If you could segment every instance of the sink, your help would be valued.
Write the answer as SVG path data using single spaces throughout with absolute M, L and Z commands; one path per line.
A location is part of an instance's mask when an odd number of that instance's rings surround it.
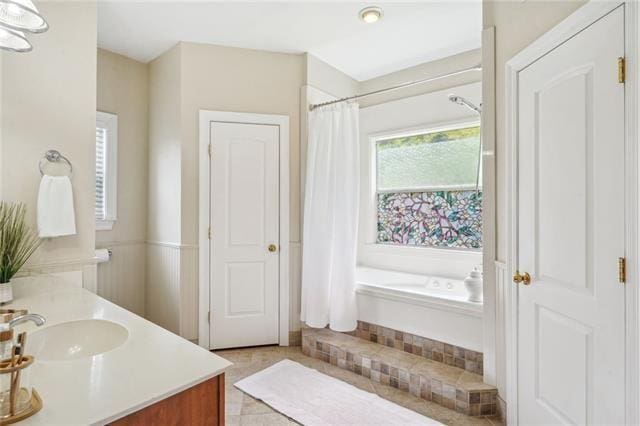
M 127 339 L 129 334 L 127 329 L 121 325 L 107 320 L 92 319 L 66 322 L 54 325 L 29 333 L 27 341 L 27 353 L 35 355 L 37 361 L 66 361 L 95 356 L 112 350 L 122 345 Z

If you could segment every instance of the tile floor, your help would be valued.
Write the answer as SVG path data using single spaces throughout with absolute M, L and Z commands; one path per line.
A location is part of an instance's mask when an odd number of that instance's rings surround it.
M 297 423 L 275 411 L 265 404 L 236 389 L 233 384 L 241 379 L 261 370 L 283 359 L 290 359 L 304 365 L 351 384 L 359 388 L 376 394 L 395 403 L 420 413 L 448 425 L 499 425 L 498 420 L 494 417 L 468 417 L 434 403 L 428 402 L 392 387 L 373 382 L 361 376 L 302 354 L 300 347 L 274 347 L 265 347 L 216 351 L 216 353 L 235 364 L 226 372 L 226 419 L 228 425 L 293 425 Z

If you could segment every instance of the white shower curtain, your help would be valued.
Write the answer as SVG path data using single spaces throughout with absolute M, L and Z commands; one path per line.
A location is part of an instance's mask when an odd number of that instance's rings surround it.
M 353 331 L 357 326 L 357 317 L 355 291 L 355 278 L 359 199 L 359 106 L 355 103 L 340 103 L 331 106 L 318 108 L 310 113 L 304 213 L 301 309 L 301 320 L 312 327 L 324 327 L 328 324 L 331 329 L 338 331 Z

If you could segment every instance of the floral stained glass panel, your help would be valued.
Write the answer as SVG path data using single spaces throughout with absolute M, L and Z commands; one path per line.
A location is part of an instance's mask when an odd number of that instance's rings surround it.
M 399 192 L 379 193 L 377 203 L 378 220 L 377 229 L 377 243 L 416 246 L 445 247 L 449 248 L 478 249 L 482 248 L 482 193 L 474 190 L 458 191 L 408 192 Z

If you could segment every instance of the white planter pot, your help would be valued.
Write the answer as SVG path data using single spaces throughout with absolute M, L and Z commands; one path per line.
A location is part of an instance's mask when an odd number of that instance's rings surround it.
M 0 286 L 0 304 L 5 304 L 11 302 L 13 299 L 12 282 L 7 282 L 9 283 L 1 283 Z
M 480 271 L 475 267 L 464 280 L 465 286 L 469 294 L 468 300 L 472 302 L 483 302 L 483 284 L 482 275 Z

